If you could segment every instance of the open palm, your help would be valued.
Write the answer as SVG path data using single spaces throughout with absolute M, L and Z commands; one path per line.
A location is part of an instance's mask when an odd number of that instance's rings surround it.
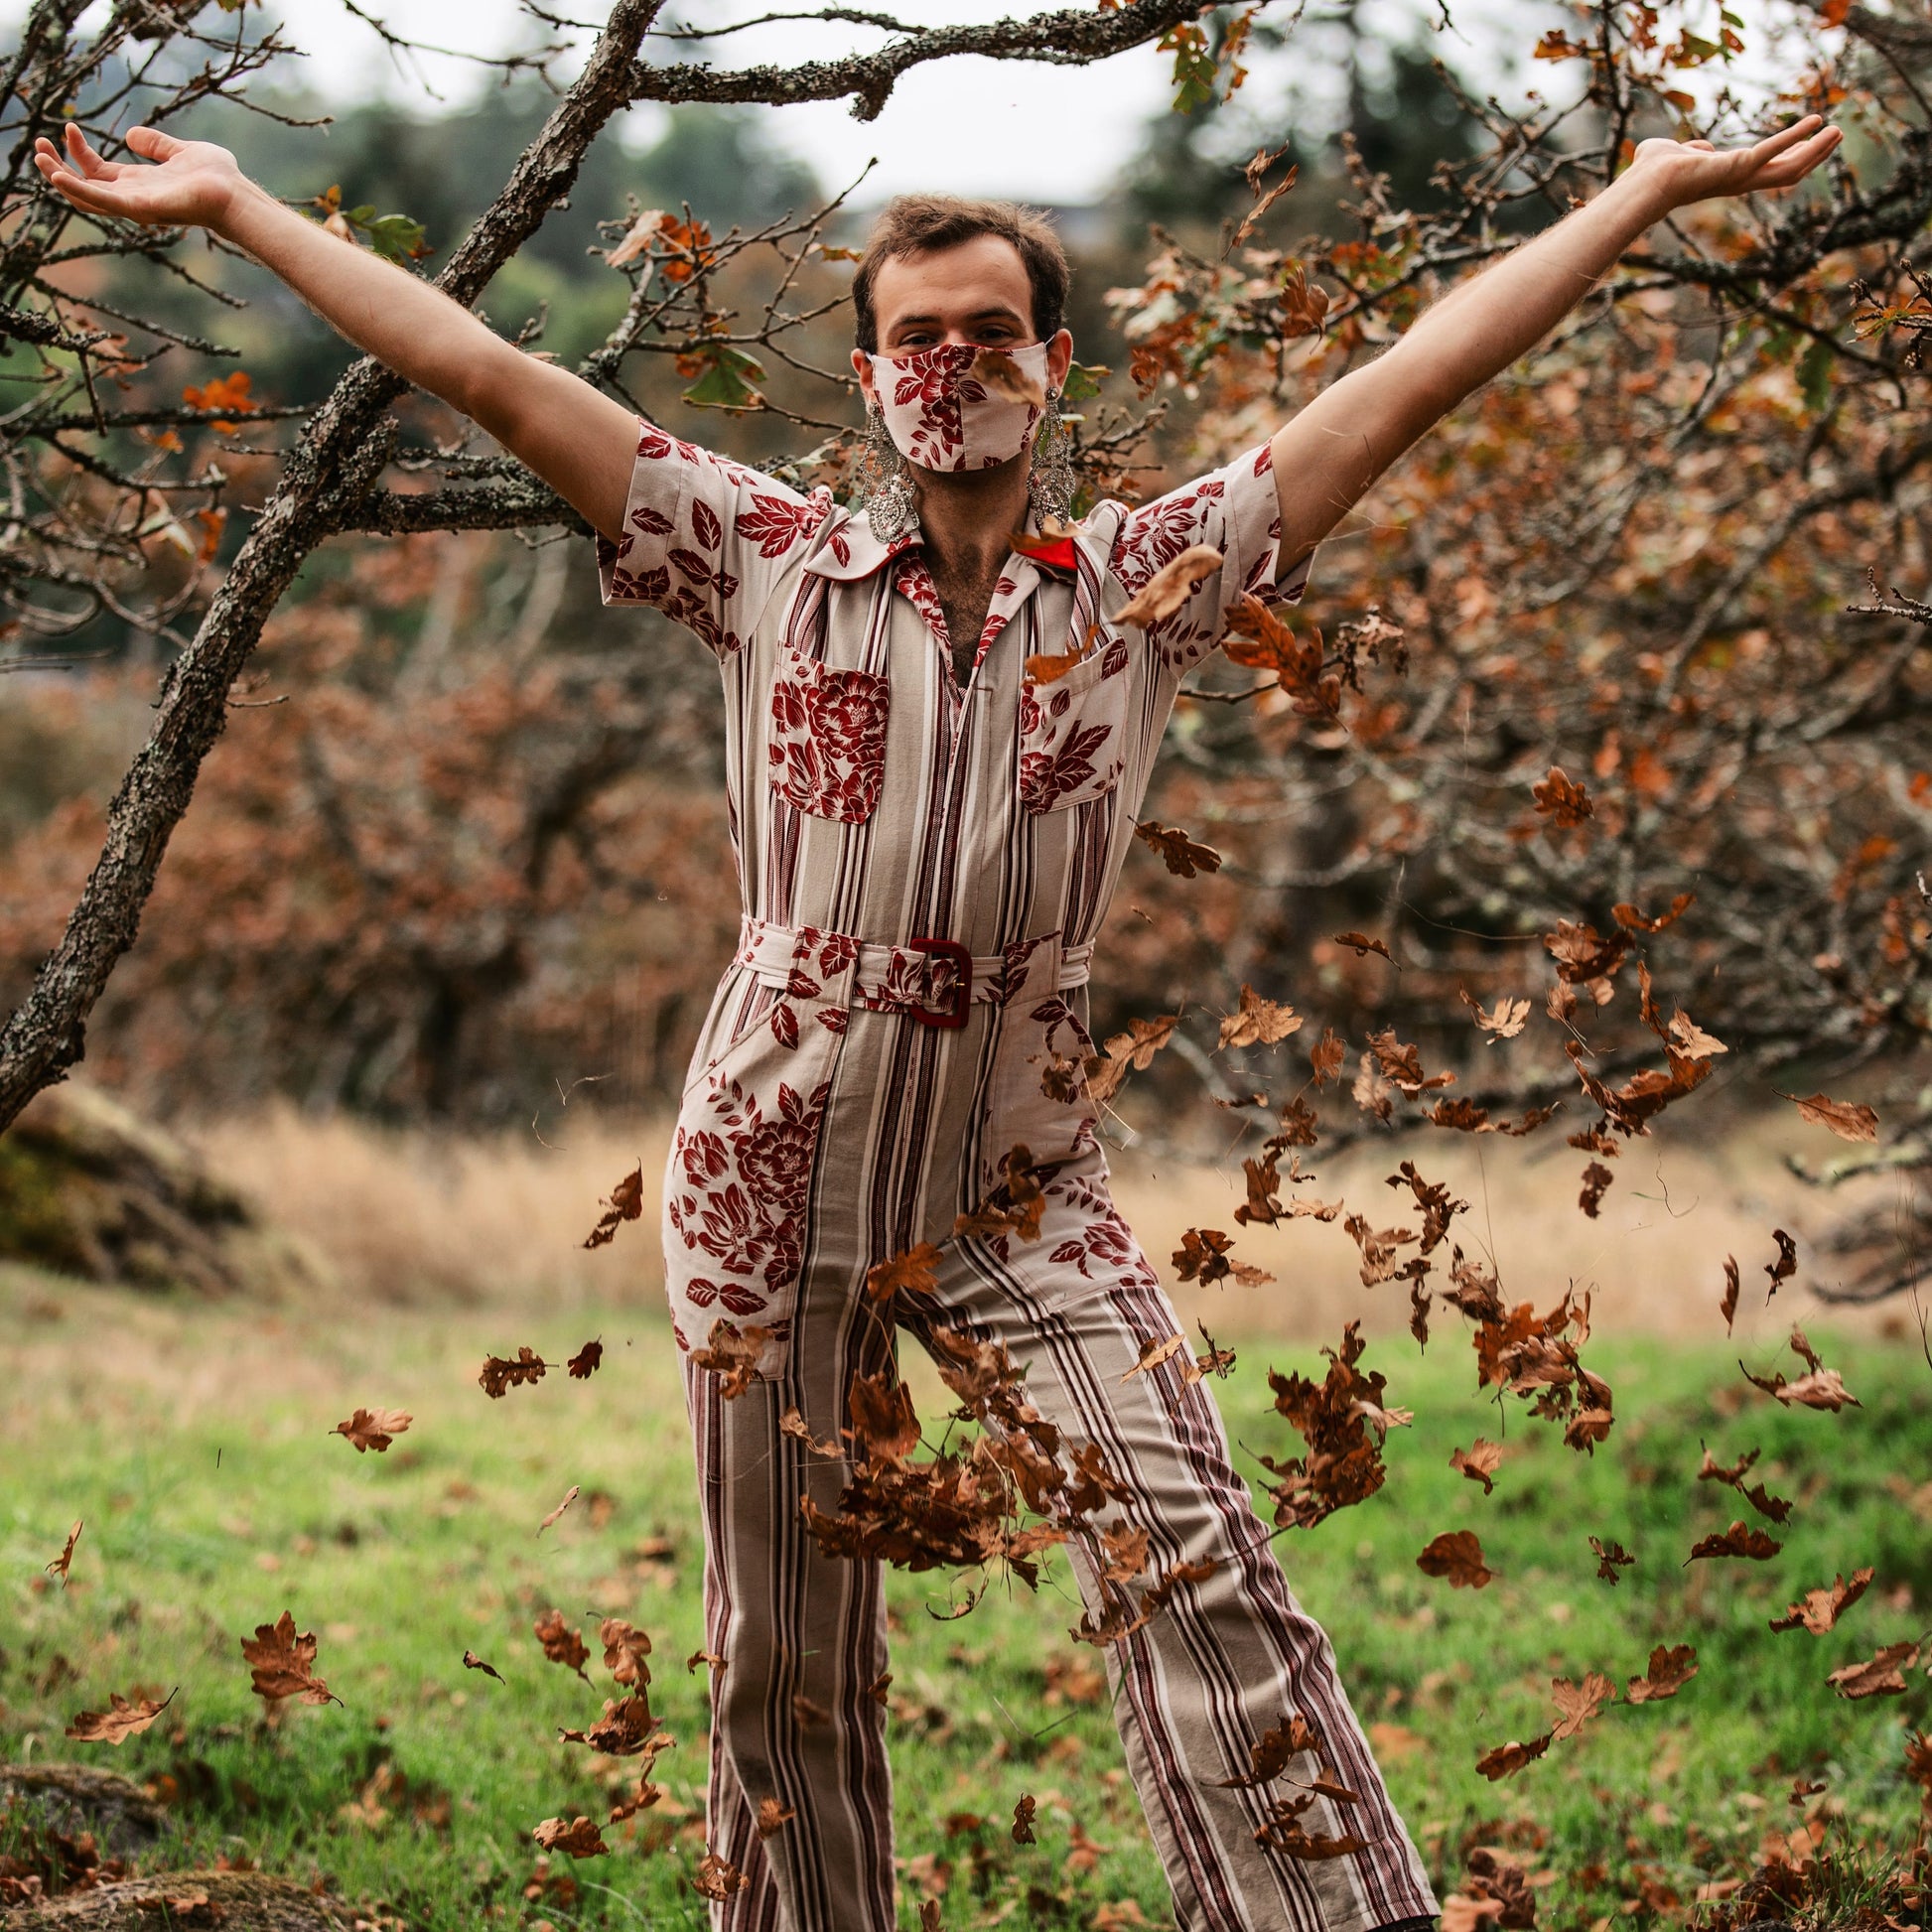
M 140 160 L 115 162 L 104 159 L 71 122 L 65 129 L 65 150 L 46 137 L 37 139 L 34 161 L 46 180 L 75 206 L 93 213 L 116 216 L 148 224 L 210 224 L 218 219 L 243 180 L 232 153 L 212 143 L 182 141 L 155 129 L 140 126 L 128 131 L 127 146 Z
M 1638 143 L 1629 173 L 1653 176 L 1672 206 L 1679 207 L 1714 198 L 1784 189 L 1802 180 L 1840 144 L 1843 130 L 1825 123 L 1814 113 L 1747 147 L 1721 151 L 1709 140 L 1680 141 L 1655 137 Z

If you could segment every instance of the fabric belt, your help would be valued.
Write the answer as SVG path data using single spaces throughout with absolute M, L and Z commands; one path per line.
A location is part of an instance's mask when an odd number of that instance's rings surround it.
M 899 944 L 867 941 L 813 927 L 790 929 L 755 919 L 745 919 L 735 963 L 751 970 L 762 983 L 783 988 L 792 998 L 835 999 L 842 989 L 831 984 L 849 972 L 842 1004 L 876 1011 L 902 1012 L 928 1026 L 946 1030 L 965 1027 L 973 1004 L 1003 1006 L 1027 989 L 1064 991 L 1088 981 L 1094 945 L 1059 948 L 1057 933 L 1015 944 L 999 955 L 972 956 L 959 941 L 918 937 Z

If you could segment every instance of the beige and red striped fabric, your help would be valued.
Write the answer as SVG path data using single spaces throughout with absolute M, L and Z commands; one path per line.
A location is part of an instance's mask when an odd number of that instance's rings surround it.
M 1042 1071 L 1092 1047 L 1085 1026 L 1088 965 L 1181 675 L 1215 645 L 1237 597 L 1299 598 L 1308 564 L 1276 585 L 1277 498 L 1266 445 L 1139 510 L 1106 501 L 1041 557 L 1010 555 L 963 690 L 916 532 L 888 546 L 823 492 L 810 496 L 643 424 L 621 542 L 599 544 L 605 600 L 650 603 L 692 628 L 718 655 L 726 694 L 727 767 L 744 924 L 687 1073 L 663 1198 L 667 1288 L 687 1384 L 706 1526 L 709 1646 L 718 1656 L 709 1821 L 713 1848 L 750 1879 L 713 1916 L 735 1932 L 884 1932 L 897 1923 L 885 1709 L 869 1692 L 888 1666 L 878 1567 L 819 1555 L 799 1515 L 803 1497 L 834 1511 L 843 1474 L 777 1426 L 794 1407 L 821 1441 L 843 1426 L 850 1379 L 890 1360 L 895 1338 L 863 1292 L 869 1267 L 923 1240 L 945 1255 L 934 1292 L 901 1299 L 901 1325 L 1000 1338 L 1025 1367 L 1032 1401 L 1075 1443 L 1096 1442 L 1132 1494 L 1122 1514 L 1151 1533 L 1150 1568 L 1216 1560 L 1142 1630 L 1107 1647 L 1117 1716 L 1142 1801 L 1187 1932 L 1363 1932 L 1437 1909 L 1339 1682 L 1327 1637 L 1296 1603 L 1236 1471 L 1211 1398 L 1170 1363 L 1122 1384 L 1143 1343 L 1175 1331 L 1175 1314 L 1113 1201 L 1089 1107 L 1048 1097 Z M 1364 1840 L 1353 1855 L 1301 1861 L 1257 1840 L 1271 1796 L 1221 1782 L 1247 1771 L 1252 1744 L 1295 1710 L 1316 1722 L 1354 1805 L 1322 1799 L 1300 1822 L 1310 1834 Z M 1040 1240 L 952 1240 L 954 1219 L 986 1198 L 1016 1143 L 1029 1148 L 1047 1196 Z M 1195 543 L 1224 557 L 1180 611 L 1146 629 L 1114 621 L 1135 590 Z M 758 1383 L 731 1401 L 689 1358 L 720 1319 L 764 1330 Z M 1029 675 L 1028 659 L 1081 651 L 1078 663 L 1050 682 Z M 766 1839 L 755 1824 L 766 1796 L 796 1813 Z

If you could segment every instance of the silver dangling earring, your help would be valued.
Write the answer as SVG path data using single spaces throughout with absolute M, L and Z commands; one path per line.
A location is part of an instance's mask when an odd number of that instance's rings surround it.
M 904 461 L 887 431 L 882 412 L 876 402 L 868 406 L 867 434 L 853 497 L 853 514 L 865 514 L 877 539 L 890 546 L 916 522 L 914 495 Z
M 1070 522 L 1075 478 L 1071 461 L 1072 431 L 1058 413 L 1059 389 L 1047 387 L 1045 407 L 1033 442 L 1029 476 L 1029 496 L 1037 529 L 1046 530 L 1049 518 L 1062 523 Z

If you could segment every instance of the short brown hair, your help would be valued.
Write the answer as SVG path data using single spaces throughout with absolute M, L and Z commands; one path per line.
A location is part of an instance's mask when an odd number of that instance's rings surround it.
M 1015 204 L 938 195 L 906 195 L 889 201 L 875 224 L 852 284 L 858 347 L 870 353 L 879 350 L 878 319 L 873 299 L 874 282 L 883 262 L 950 249 L 983 234 L 1010 241 L 1022 258 L 1032 289 L 1035 341 L 1046 342 L 1061 329 L 1071 274 L 1065 253 L 1055 230 L 1039 212 Z

